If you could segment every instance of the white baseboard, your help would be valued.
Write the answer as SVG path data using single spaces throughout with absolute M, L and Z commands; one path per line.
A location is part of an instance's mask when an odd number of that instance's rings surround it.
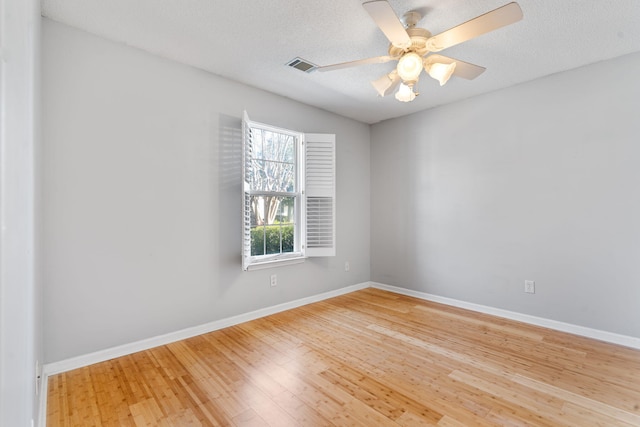
M 152 348 L 210 332 L 312 303 L 317 302 L 366 288 L 371 287 L 417 298 L 488 314 L 590 338 L 638 349 L 640 349 L 640 338 L 632 337 L 561 322 L 515 312 L 449 298 L 375 282 L 365 282 L 358 284 L 262 309 L 155 337 L 44 365 L 42 369 L 42 375 L 39 402 L 39 427 L 45 427 L 48 383 L 49 376 Z
M 633 337 L 576 325 L 506 310 L 463 301 L 399 287 L 374 282 L 370 282 L 372 287 L 408 296 L 479 312 L 543 327 L 573 334 L 628 347 L 636 349 L 640 349 L 640 338 Z
M 39 414 L 38 427 L 46 427 L 46 416 L 48 381 L 49 376 L 101 362 L 185 339 L 217 330 L 284 311 L 370 287 L 371 282 L 364 282 L 359 284 L 353 285 L 316 295 L 265 308 L 201 325 L 119 346 L 64 360 L 43 365 L 41 377 L 41 387 L 39 399 Z
M 45 392 L 47 376 L 75 369 L 181 340 L 277 313 L 362 289 L 372 287 L 396 293 L 501 317 L 608 342 L 633 348 L 640 349 L 640 338 L 633 337 L 571 324 L 501 309 L 449 298 L 375 282 L 364 282 L 358 284 L 285 303 L 269 307 L 166 334 L 111 348 L 72 358 L 44 365 L 42 371 L 42 381 Z
M 43 380 L 48 376 L 87 366 L 104 361 L 157 347 L 238 324 L 309 304 L 370 287 L 370 282 L 365 282 L 353 285 L 316 295 L 261 309 L 174 332 L 106 349 L 60 361 L 43 365 Z

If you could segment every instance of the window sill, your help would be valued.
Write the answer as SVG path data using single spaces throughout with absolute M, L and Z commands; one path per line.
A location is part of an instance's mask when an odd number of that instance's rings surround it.
M 247 266 L 247 271 L 250 271 L 283 266 L 297 264 L 305 262 L 305 257 L 301 256 L 297 256 L 297 257 L 277 259 L 272 260 L 258 261 L 254 262 Z

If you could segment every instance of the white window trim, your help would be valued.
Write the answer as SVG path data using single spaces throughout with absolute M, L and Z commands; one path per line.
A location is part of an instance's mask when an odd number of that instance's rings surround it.
M 243 195 L 242 208 L 242 258 L 243 270 L 254 270 L 302 263 L 307 257 L 316 257 L 335 256 L 335 134 L 305 134 L 257 122 L 251 121 L 245 111 L 243 115 L 243 133 L 242 190 Z M 289 135 L 300 139 L 296 147 L 296 192 L 286 194 L 296 196 L 297 207 L 294 222 L 295 243 L 294 252 L 281 254 L 251 256 L 250 221 L 246 198 L 253 194 L 247 186 L 246 176 L 248 161 L 248 145 L 249 131 L 252 127 Z M 307 239 L 309 232 L 312 237 L 310 247 L 307 247 Z M 312 217 L 307 218 L 309 205 Z M 320 153 L 320 156 L 314 157 L 315 153 Z M 312 149 L 306 150 L 310 144 Z M 309 169 L 311 175 L 306 175 Z M 310 168 L 306 167 L 309 162 Z
M 305 262 L 306 257 L 302 256 L 298 256 L 293 258 L 284 258 L 270 261 L 264 260 L 253 262 L 246 266 L 246 271 L 251 271 L 284 266 L 299 264 Z

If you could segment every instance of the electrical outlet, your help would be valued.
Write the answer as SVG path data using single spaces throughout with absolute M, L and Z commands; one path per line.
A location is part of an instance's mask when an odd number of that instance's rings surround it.
M 525 287 L 524 289 L 525 293 L 530 293 L 534 294 L 535 292 L 535 281 L 529 280 L 525 280 Z
M 346 272 L 350 271 L 350 265 L 349 261 L 346 261 L 345 264 L 344 268 Z
M 271 287 L 273 287 L 277 286 L 277 276 L 276 274 L 272 274 L 270 277 L 270 283 Z

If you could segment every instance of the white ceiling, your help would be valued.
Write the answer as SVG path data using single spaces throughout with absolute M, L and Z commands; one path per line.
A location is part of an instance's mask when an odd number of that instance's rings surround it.
M 408 114 L 573 68 L 640 50 L 640 0 L 518 0 L 525 16 L 522 21 L 446 50 L 442 54 L 486 67 L 486 72 L 472 82 L 454 77 L 443 87 L 423 74 L 417 88 L 421 95 L 411 103 L 400 103 L 391 96 L 379 98 L 369 82 L 392 70 L 396 62 L 370 65 L 322 73 L 305 73 L 284 65 L 296 55 L 320 66 L 387 54 L 388 41 L 361 6 L 361 0 L 108 0 L 42 0 L 42 15 L 95 34 L 253 86 L 368 123 Z M 509 2 L 511 0 L 388 0 L 399 17 L 408 10 L 418 10 L 427 13 L 418 25 L 436 34 Z

